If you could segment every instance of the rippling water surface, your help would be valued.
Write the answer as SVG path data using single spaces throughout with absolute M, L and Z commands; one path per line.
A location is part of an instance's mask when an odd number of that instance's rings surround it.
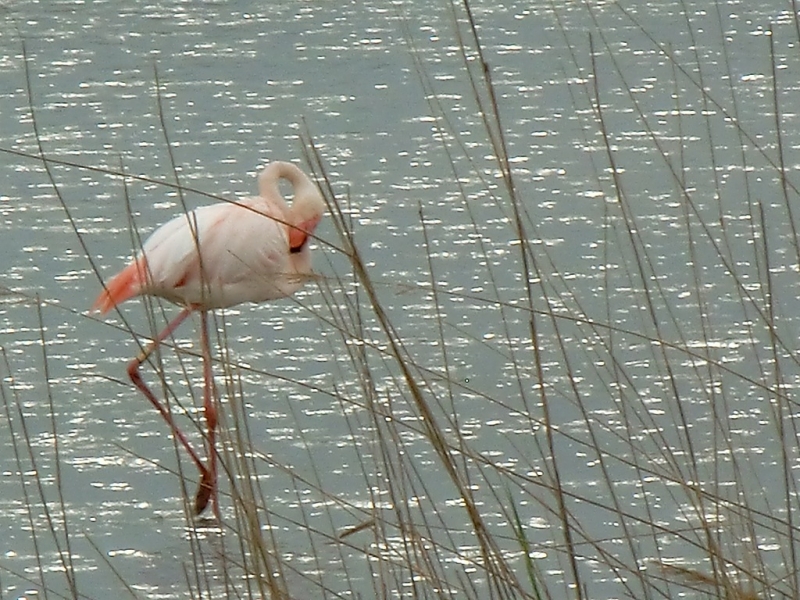
M 403 3 L 235 2 L 13 2 L 0 16 L 0 148 L 38 155 L 30 104 L 44 153 L 62 162 L 49 165 L 60 200 L 40 160 L 5 152 L 0 162 L 1 338 L 5 413 L 0 418 L 0 596 L 41 596 L 43 579 L 55 592 L 69 594 L 56 553 L 67 542 L 62 529 L 50 536 L 47 522 L 67 523 L 77 581 L 87 597 L 105 598 L 125 580 L 143 597 L 185 597 L 184 564 L 192 560 L 173 445 L 161 419 L 125 380 L 125 365 L 139 348 L 117 315 L 103 320 L 84 314 L 101 287 L 94 269 L 107 278 L 133 254 L 132 223 L 144 235 L 181 210 L 181 199 L 159 179 L 228 198 L 255 192 L 255 173 L 270 159 L 302 161 L 301 133 L 307 132 L 319 149 L 391 319 L 416 361 L 441 373 L 440 321 L 448 357 L 447 376 L 462 386 L 455 400 L 463 435 L 496 464 L 536 476 L 542 439 L 525 416 L 538 405 L 537 381 L 525 304 L 511 212 L 463 64 L 448 6 L 412 0 Z M 753 342 L 754 302 L 741 302 L 743 288 L 762 298 L 760 273 L 769 272 L 783 332 L 796 331 L 796 255 L 775 169 L 776 150 L 767 28 L 773 22 L 782 95 L 794 94 L 798 71 L 790 18 L 776 1 L 756 10 L 738 3 L 688 7 L 688 20 L 675 1 L 640 4 L 475 3 L 473 10 L 498 94 L 508 151 L 531 235 L 541 252 L 532 271 L 550 292 L 535 298 L 538 307 L 615 325 L 645 338 L 620 333 L 614 355 L 626 377 L 610 387 L 595 367 L 608 362 L 603 348 L 585 342 L 588 331 L 566 321 L 560 334 L 568 347 L 581 348 L 565 371 L 554 332 L 545 326 L 539 348 L 558 426 L 562 477 L 578 499 L 592 500 L 604 475 L 587 445 L 587 422 L 598 423 L 611 464 L 623 510 L 638 514 L 642 495 L 652 494 L 647 521 L 695 526 L 666 486 L 647 491 L 631 437 L 652 450 L 664 444 L 686 449 L 680 421 L 693 431 L 695 461 L 726 473 L 731 466 L 714 458 L 719 447 L 744 455 L 753 467 L 741 493 L 752 493 L 781 472 L 766 392 L 757 385 L 772 359 L 770 345 Z M 361 507 L 372 502 L 360 462 L 374 450 L 359 446 L 358 408 L 332 399 L 358 386 L 322 290 L 310 284 L 292 300 L 226 311 L 227 345 L 240 373 L 252 445 L 275 462 L 264 465 L 261 485 L 278 530 L 292 532 L 299 522 L 326 531 L 356 523 L 318 496 L 302 494 L 280 465 Z M 367 572 L 343 566 L 348 556 L 301 535 L 285 539 L 281 548 L 302 574 L 316 572 L 333 590 L 375 595 Z M 349 273 L 329 219 L 320 226 L 316 265 L 340 298 Z M 419 475 L 444 520 L 461 518 L 425 442 L 410 435 L 406 447 L 432 469 Z M 597 93 L 624 191 L 638 227 L 624 228 L 603 139 L 591 109 Z M 576 502 L 587 540 L 612 539 L 620 533 L 604 511 L 589 502 Z M 696 349 L 679 372 L 664 373 L 650 337 Z M 718 106 L 689 83 L 699 63 L 707 85 L 767 152 L 755 152 Z M 612 573 L 585 563 L 597 597 L 622 597 L 627 591 Z M 552 516 L 521 494 L 516 497 L 533 540 Z M 697 372 L 708 353 L 751 379 L 715 380 Z M 652 409 L 646 422 L 624 421 L 626 388 Z M 505 523 L 491 502 L 508 494 L 482 484 L 481 506 L 493 527 Z M 122 311 L 134 332 L 151 331 L 142 303 L 133 300 Z M 177 361 L 167 357 L 165 376 L 185 398 L 191 395 Z M 771 264 L 759 266 L 752 240 L 769 235 Z M 319 590 L 298 574 L 291 584 L 298 596 L 318 597 Z M 785 163 L 794 171 L 798 138 L 792 131 L 784 141 Z M 655 300 L 632 284 L 643 262 Z M 195 349 L 196 321 L 178 337 L 184 348 Z M 190 357 L 184 366 L 198 394 L 199 362 Z M 145 176 L 126 181 L 80 165 Z M 709 390 L 725 398 L 723 415 L 710 408 Z M 727 264 L 741 269 L 741 288 L 726 278 Z M 198 193 L 185 193 L 189 208 L 212 201 Z M 726 443 L 712 438 L 720 421 L 728 422 Z M 440 291 L 441 312 L 432 311 L 431 283 Z M 764 223 L 753 223 L 753 204 L 765 206 Z M 376 387 L 391 395 L 393 371 Z M 547 566 L 551 580 L 564 578 L 561 568 Z M 783 122 L 791 131 L 797 116 L 788 110 Z M 699 201 L 691 210 L 683 200 L 686 192 Z M 304 566 L 314 551 L 323 563 Z M 779 348 L 784 361 L 796 346 Z M 45 514 L 41 494 L 55 514 Z M 658 311 L 658 329 L 647 316 Z M 679 395 L 680 407 L 664 400 Z

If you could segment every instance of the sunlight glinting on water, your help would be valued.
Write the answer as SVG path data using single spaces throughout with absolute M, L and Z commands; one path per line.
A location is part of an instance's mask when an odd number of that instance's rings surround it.
M 569 581 L 553 496 L 552 462 L 545 455 L 549 422 L 577 530 L 581 563 L 596 598 L 631 594 L 618 572 L 592 554 L 598 548 L 639 570 L 652 557 L 707 560 L 690 531 L 717 528 L 737 544 L 730 517 L 693 488 L 765 510 L 753 491 L 783 476 L 773 433 L 783 418 L 775 392 L 794 393 L 793 348 L 764 335 L 763 315 L 778 315 L 781 337 L 795 324 L 797 259 L 773 161 L 774 123 L 764 9 L 726 5 L 722 31 L 713 11 L 697 10 L 685 20 L 678 2 L 649 2 L 645 11 L 620 3 L 541 5 L 479 3 L 473 9 L 495 88 L 526 236 L 522 245 L 509 197 L 478 104 L 493 100 L 471 86 L 465 71 L 482 72 L 474 49 L 461 56 L 448 6 L 410 1 L 394 3 L 249 5 L 246 9 L 211 3 L 56 3 L 50 12 L 31 1 L 9 9 L 27 48 L 27 66 L 15 34 L 6 33 L 0 56 L 0 98 L 7 118 L 0 147 L 38 155 L 25 84 L 28 68 L 40 142 L 49 158 L 53 184 L 39 159 L 5 153 L 0 194 L 0 337 L 3 399 L 0 444 L 0 537 L 13 541 L 0 560 L 3 587 L 20 598 L 29 586 L 67 591 L 54 539 L 40 537 L 41 575 L 27 530 L 49 527 L 40 493 L 89 540 L 73 538 L 74 568 L 88 597 L 102 597 L 119 588 L 115 572 L 151 597 L 184 597 L 176 582 L 196 557 L 189 548 L 177 450 L 162 419 L 127 381 L 125 366 L 154 331 L 141 302 L 132 300 L 106 318 L 85 315 L 101 284 L 128 261 L 141 239 L 180 210 L 257 193 L 255 175 L 269 160 L 303 161 L 302 135 L 311 134 L 393 332 L 384 331 L 345 255 L 329 214 L 316 232 L 315 265 L 322 277 L 287 301 L 222 310 L 216 319 L 217 386 L 223 391 L 222 455 L 230 474 L 259 483 L 285 563 L 298 570 L 286 576 L 296 596 L 320 597 L 317 582 L 340 594 L 371 597 L 374 559 L 397 560 L 416 539 L 394 524 L 400 513 L 430 525 L 437 570 L 456 569 L 481 590 L 486 584 L 462 497 L 447 478 L 405 373 L 391 356 L 397 346 L 441 423 L 457 466 L 470 474 L 468 489 L 516 569 L 524 563 L 504 501 L 512 499 L 551 584 Z M 195 319 L 186 323 L 156 369 L 144 367 L 145 378 L 173 403 L 190 438 L 202 446 L 202 371 Z M 797 74 L 788 35 L 792 19 L 776 12 L 779 77 L 788 82 Z M 382 539 L 353 535 L 353 546 L 333 545 L 328 536 L 372 518 L 380 520 Z M 788 130 L 784 146 L 790 173 L 795 171 L 797 138 Z M 216 586 L 229 566 L 222 554 L 207 562 Z M 178 451 L 189 496 L 196 486 L 194 466 Z M 712 95 L 703 97 L 688 77 L 698 66 Z M 393 591 L 396 598 L 426 580 L 417 572 Z M 226 481 L 223 513 L 235 514 Z M 243 474 L 239 446 L 255 471 Z M 615 501 L 630 518 L 623 533 Z M 156 329 L 175 311 L 155 312 Z M 766 533 L 758 548 L 777 552 Z M 535 314 L 529 313 L 526 283 L 531 286 Z M 780 492 L 767 502 L 786 510 Z M 126 179 L 80 165 L 127 173 Z M 453 597 L 466 592 L 455 575 Z M 162 185 L 177 179 L 186 193 Z

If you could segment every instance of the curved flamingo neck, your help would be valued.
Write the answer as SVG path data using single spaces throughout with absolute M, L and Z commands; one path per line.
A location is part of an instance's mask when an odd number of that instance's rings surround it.
M 311 180 L 295 165 L 291 163 L 282 161 L 271 162 L 258 176 L 258 184 L 259 194 L 264 197 L 281 197 L 279 186 L 279 180 L 284 179 L 290 182 L 293 188 L 295 198 L 302 197 L 304 189 L 309 187 L 313 187 Z

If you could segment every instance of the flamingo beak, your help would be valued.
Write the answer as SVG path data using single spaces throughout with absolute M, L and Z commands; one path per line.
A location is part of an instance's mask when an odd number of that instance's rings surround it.
M 314 217 L 295 226 L 290 227 L 288 236 L 289 240 L 290 253 L 298 253 L 303 249 L 308 241 L 310 233 L 315 229 L 321 218 L 322 217 Z

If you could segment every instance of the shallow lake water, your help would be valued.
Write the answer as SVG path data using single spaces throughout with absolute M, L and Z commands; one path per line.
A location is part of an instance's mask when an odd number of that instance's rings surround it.
M 213 570 L 219 537 L 194 531 L 184 509 L 178 455 L 188 476 L 193 465 L 175 449 L 163 420 L 126 380 L 125 367 L 152 328 L 139 300 L 104 319 L 86 312 L 106 279 L 132 257 L 136 239 L 187 207 L 254 193 L 256 173 L 270 160 L 291 160 L 306 168 L 303 140 L 313 140 L 385 308 L 414 363 L 431 370 L 430 394 L 444 399 L 472 453 L 494 466 L 473 486 L 478 505 L 518 571 L 525 568 L 499 499 L 513 498 L 554 597 L 572 597 L 559 582 L 571 579 L 550 491 L 553 463 L 546 457 L 540 379 L 547 391 L 562 485 L 568 490 L 583 575 L 596 598 L 637 597 L 637 584 L 607 556 L 645 568 L 647 558 L 704 561 L 693 539 L 704 493 L 687 492 L 687 481 L 707 493 L 780 515 L 797 500 L 785 472 L 797 467 L 794 421 L 786 415 L 797 379 L 797 242 L 792 227 L 798 142 L 793 100 L 799 68 L 794 20 L 782 3 L 689 5 L 677 2 L 613 3 L 482 2 L 471 5 L 493 81 L 533 264 L 528 267 L 539 335 L 534 352 L 518 232 L 478 104 L 492 98 L 470 86 L 456 34 L 469 32 L 461 8 L 412 0 L 340 3 L 286 2 L 13 2 L 0 13 L 0 149 L 0 338 L 3 405 L 0 415 L 0 597 L 104 597 L 130 586 L 133 597 L 192 598 L 186 573 L 201 543 Z M 241 408 L 228 406 L 226 431 L 234 430 L 232 413 L 243 411 L 258 464 L 258 484 L 268 505 L 293 597 L 375 597 L 374 574 L 360 549 L 331 543 L 337 531 L 360 523 L 351 506 L 376 510 L 377 488 L 388 475 L 368 468 L 379 451 L 348 347 L 387 347 L 372 316 L 360 338 L 341 334 L 335 316 L 356 287 L 331 217 L 319 227 L 314 261 L 324 283 L 307 286 L 292 299 L 226 310 L 216 323 L 237 372 L 225 380 L 240 387 Z M 452 544 L 467 543 L 465 512 L 420 428 L 411 427 L 397 447 L 418 465 L 411 495 L 452 529 Z M 196 318 L 178 333 L 183 359 L 167 354 L 161 372 L 183 401 L 201 392 Z M 395 366 L 375 353 L 376 389 L 397 418 L 420 422 Z M 783 139 L 776 137 L 769 27 L 775 47 Z M 467 546 L 443 567 L 468 580 L 474 575 Z M 780 565 L 788 551 L 780 531 L 759 546 Z M 223 560 L 207 597 L 230 591 Z M 611 508 L 641 524 L 623 532 Z M 503 469 L 520 476 L 517 487 L 503 488 Z M 389 595 L 411 594 L 412 583 L 404 580 Z M 476 54 L 468 52 L 468 67 L 480 76 Z M 233 511 L 223 482 L 223 516 Z M 177 180 L 187 193 L 158 183 Z M 475 575 L 476 598 L 487 583 Z M 44 169 L 38 145 L 53 161 Z M 544 314 L 562 316 L 558 329 Z M 73 570 L 77 593 L 63 572 Z

